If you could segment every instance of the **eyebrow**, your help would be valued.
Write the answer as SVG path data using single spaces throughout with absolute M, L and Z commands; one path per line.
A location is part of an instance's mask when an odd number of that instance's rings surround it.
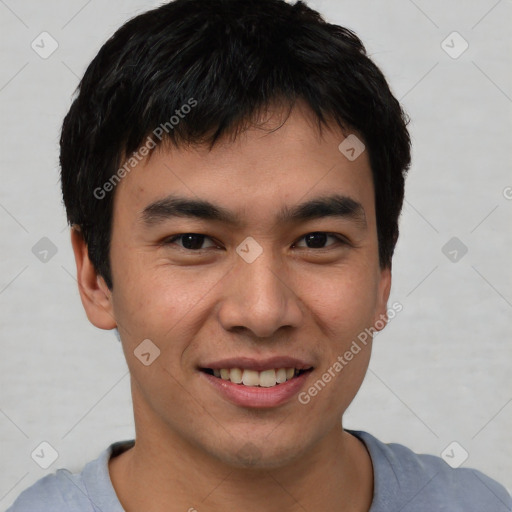
M 211 221 L 215 221 L 234 226 L 238 226 L 242 223 L 235 213 L 223 207 L 202 199 L 192 199 L 174 195 L 170 195 L 146 206 L 142 212 L 141 219 L 146 227 L 151 227 L 172 218 L 178 217 L 183 218 L 194 218 Z M 318 197 L 291 207 L 285 206 L 281 209 L 276 218 L 276 223 L 293 223 L 304 222 L 329 217 L 336 217 L 351 220 L 363 228 L 367 227 L 365 211 L 361 203 L 347 196 L 335 194 L 327 196 Z

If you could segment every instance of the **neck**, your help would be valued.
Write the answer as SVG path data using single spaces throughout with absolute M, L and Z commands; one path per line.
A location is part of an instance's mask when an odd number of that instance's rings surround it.
M 254 512 L 264 510 L 295 512 L 307 510 L 369 512 L 373 495 L 373 471 L 370 457 L 363 443 L 342 429 L 341 422 L 299 459 L 278 468 L 267 469 L 255 468 L 240 468 L 227 465 L 187 442 L 163 425 L 155 426 L 155 422 L 136 422 L 136 442 L 134 447 L 109 462 L 110 476 L 119 499 L 126 512 L 149 510 L 153 512 L 196 511 L 220 512 L 228 509 Z

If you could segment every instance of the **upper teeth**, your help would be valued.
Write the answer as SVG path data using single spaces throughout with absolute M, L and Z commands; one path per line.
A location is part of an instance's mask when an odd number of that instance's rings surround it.
M 214 369 L 213 372 L 215 376 L 232 382 L 238 384 L 242 384 L 246 386 L 252 386 L 271 387 L 289 380 L 294 377 L 296 371 L 295 368 L 283 368 L 266 370 L 259 372 L 254 370 L 235 368 L 230 369 Z

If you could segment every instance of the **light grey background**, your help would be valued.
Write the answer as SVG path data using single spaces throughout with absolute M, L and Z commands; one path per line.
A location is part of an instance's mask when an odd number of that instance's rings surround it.
M 394 91 L 412 118 L 413 162 L 407 184 L 400 239 L 394 261 L 394 281 L 390 303 L 398 300 L 405 308 L 375 340 L 373 358 L 364 385 L 345 416 L 345 427 L 367 430 L 385 442 L 401 442 L 416 451 L 439 455 L 455 439 L 470 455 L 464 466 L 477 467 L 512 490 L 512 390 L 511 363 L 512 268 L 510 264 L 512 201 L 511 145 L 512 77 L 510 72 L 512 0 L 444 1 L 319 0 L 313 3 L 329 20 L 355 30 L 386 75 Z M 161 3 L 141 0 L 87 1 L 0 0 L 1 67 L 0 72 L 1 139 L 0 244 L 0 306 L 1 338 L 0 379 L 0 509 L 6 508 L 25 487 L 62 466 L 77 472 L 111 442 L 134 437 L 128 371 L 121 348 L 112 332 L 100 331 L 88 323 L 78 295 L 73 257 L 61 199 L 58 169 L 58 138 L 61 124 L 80 76 L 105 40 L 128 18 Z M 48 441 L 60 456 L 47 470 L 40 469 L 30 454 L 42 441 Z M 50 58 L 42 59 L 30 45 L 45 30 L 60 44 Z M 447 55 L 440 43 L 456 30 L 470 46 L 458 59 Z M 57 253 L 45 263 L 34 255 L 31 248 L 44 236 L 56 245 Z M 441 249 L 454 236 L 469 249 L 458 262 L 451 262 Z M 453 53 L 463 47 L 456 35 L 446 40 Z

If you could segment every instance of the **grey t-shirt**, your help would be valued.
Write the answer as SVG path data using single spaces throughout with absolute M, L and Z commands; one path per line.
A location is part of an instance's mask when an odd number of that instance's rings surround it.
M 371 456 L 374 472 L 374 495 L 370 512 L 512 512 L 512 498 L 503 486 L 476 470 L 465 468 L 453 469 L 439 457 L 422 454 L 416 454 L 404 446 L 395 443 L 387 444 L 383 443 L 370 434 L 362 431 L 346 430 L 364 442 Z M 7 512 L 124 512 L 112 485 L 108 469 L 108 460 L 134 445 L 134 440 L 115 442 L 101 453 L 97 459 L 86 464 L 82 471 L 76 475 L 63 468 L 41 479 L 22 493 Z

